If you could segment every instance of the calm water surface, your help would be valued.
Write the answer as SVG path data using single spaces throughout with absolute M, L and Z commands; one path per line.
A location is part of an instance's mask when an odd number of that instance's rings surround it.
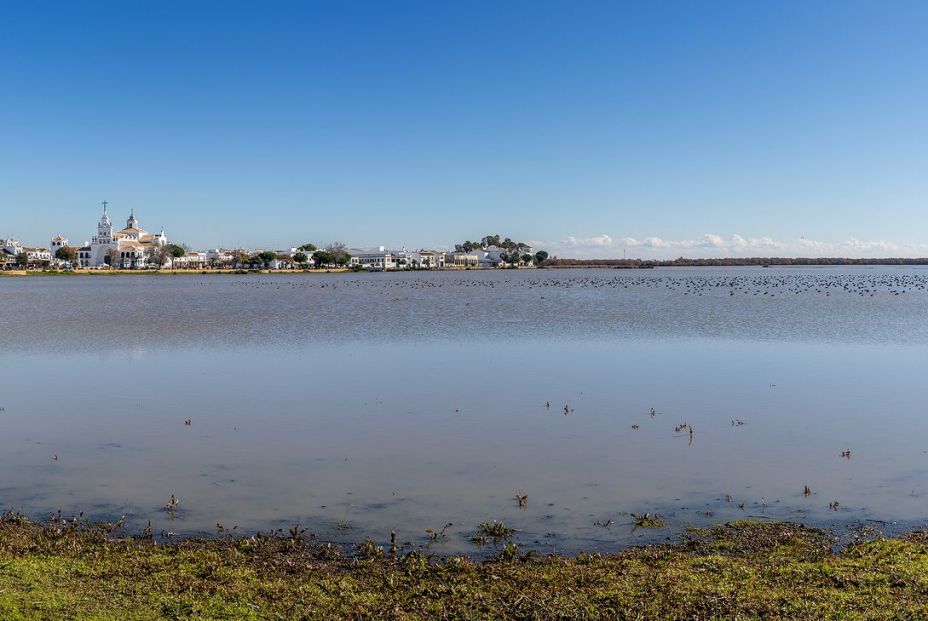
M 107 519 L 126 514 L 129 525 L 188 534 L 215 531 L 217 523 L 246 532 L 301 524 L 327 541 L 388 540 L 391 529 L 411 547 L 428 545 L 426 531 L 453 524 L 431 549 L 437 553 L 478 552 L 469 539 L 481 521 L 499 519 L 520 530 L 514 539 L 536 550 L 608 549 L 674 535 L 683 527 L 749 516 L 843 525 L 875 520 L 920 526 L 928 516 L 928 424 L 924 370 L 928 365 L 928 268 L 594 270 L 333 275 L 126 277 L 0 279 L 0 339 L 0 505 L 40 516 L 56 510 Z M 657 531 L 631 528 L 630 512 L 660 514 L 669 525 Z M 181 501 L 174 519 L 162 509 L 174 493 Z M 518 508 L 516 493 L 528 495 L 527 508 Z

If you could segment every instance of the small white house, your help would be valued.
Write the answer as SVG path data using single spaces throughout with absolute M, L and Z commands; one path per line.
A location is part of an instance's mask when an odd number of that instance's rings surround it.
M 421 251 L 411 253 L 413 265 L 417 269 L 440 269 L 445 267 L 445 253 L 431 250 L 419 250 Z
M 233 251 L 219 248 L 220 249 L 211 249 L 206 251 L 207 259 L 210 265 L 214 267 L 227 267 L 232 265 L 234 261 Z
M 170 264 L 173 269 L 201 269 L 209 266 L 209 257 L 207 252 L 197 252 L 191 251 L 180 257 L 176 257 L 172 259 Z
M 459 268 L 479 267 L 480 257 L 476 252 L 450 252 L 445 254 L 444 259 L 444 266 Z

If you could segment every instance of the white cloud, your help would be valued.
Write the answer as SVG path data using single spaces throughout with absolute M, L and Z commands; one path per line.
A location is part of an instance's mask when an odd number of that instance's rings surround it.
M 674 240 L 655 236 L 636 238 L 627 236 L 616 239 L 607 234 L 585 237 L 569 236 L 564 239 L 547 242 L 533 240 L 532 245 L 537 248 L 543 248 L 553 255 L 565 258 L 617 258 L 666 259 L 684 256 L 691 258 L 741 257 L 781 256 L 786 257 L 849 257 L 853 258 L 884 257 L 928 257 L 928 244 L 904 245 L 885 240 L 862 240 L 852 236 L 845 241 L 834 242 L 806 239 L 778 240 L 769 236 L 747 237 L 736 234 L 727 237 L 712 233 L 707 233 L 698 238 Z
M 613 245 L 613 239 L 608 235 L 602 235 L 588 238 L 579 238 L 572 236 L 568 236 L 564 243 L 567 246 L 575 248 L 607 248 Z

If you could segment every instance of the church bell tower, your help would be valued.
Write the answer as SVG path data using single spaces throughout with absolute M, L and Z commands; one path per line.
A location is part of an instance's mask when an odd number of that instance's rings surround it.
M 112 224 L 107 214 L 108 201 L 103 201 L 103 213 L 98 224 L 98 229 L 96 238 L 94 239 L 94 243 L 103 244 L 110 243 L 112 240 Z

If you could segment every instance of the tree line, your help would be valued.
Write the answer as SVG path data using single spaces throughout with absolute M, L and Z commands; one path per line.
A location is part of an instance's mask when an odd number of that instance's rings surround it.
M 311 258 L 315 267 L 320 268 L 329 266 L 342 267 L 349 265 L 351 257 L 343 243 L 335 242 L 321 249 L 311 243 L 307 243 L 298 247 L 298 251 L 292 255 L 281 254 L 271 251 L 263 251 L 255 253 L 249 253 L 243 250 L 233 250 L 233 260 L 235 264 L 257 266 L 268 268 L 274 260 L 290 262 L 304 268 L 308 267 Z

